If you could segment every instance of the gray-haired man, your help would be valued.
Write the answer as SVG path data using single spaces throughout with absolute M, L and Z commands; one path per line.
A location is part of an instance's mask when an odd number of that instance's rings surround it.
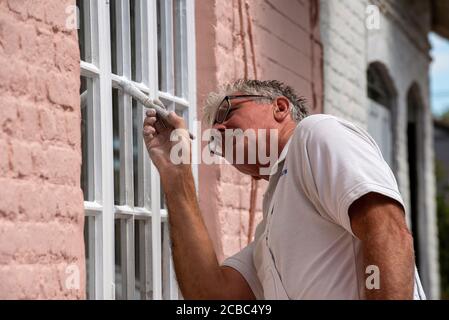
M 393 174 L 383 158 L 374 140 L 362 129 L 344 120 L 328 115 L 307 115 L 304 100 L 299 98 L 291 88 L 278 81 L 240 80 L 223 88 L 219 93 L 210 95 L 205 111 L 206 119 L 224 140 L 228 129 L 255 130 L 265 129 L 267 136 L 253 135 L 254 142 L 247 138 L 243 144 L 244 159 L 248 160 L 250 144 L 261 145 L 261 138 L 268 144 L 273 143 L 271 135 L 275 131 L 278 146 L 277 161 L 263 164 L 259 161 L 233 164 L 238 170 L 255 178 L 268 180 L 269 184 L 263 200 L 263 220 L 257 227 L 254 242 L 219 265 L 198 206 L 190 164 L 175 164 L 170 159 L 170 150 L 177 142 L 169 141 L 172 128 L 186 129 L 184 121 L 172 112 L 169 118 L 171 129 L 160 125 L 153 111 L 148 111 L 144 124 L 144 137 L 150 157 L 159 170 L 167 202 L 175 268 L 179 285 L 184 297 L 190 299 L 419 299 L 425 298 L 414 264 L 413 240 L 405 222 L 403 201 Z M 187 133 L 182 141 L 188 151 L 190 144 Z M 225 146 L 236 149 L 236 144 L 232 143 Z

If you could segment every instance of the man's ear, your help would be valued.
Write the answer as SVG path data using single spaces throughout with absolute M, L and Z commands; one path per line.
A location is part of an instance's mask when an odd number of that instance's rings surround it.
M 281 96 L 276 98 L 274 102 L 273 115 L 276 121 L 278 122 L 282 122 L 290 113 L 290 107 L 289 100 L 285 97 Z

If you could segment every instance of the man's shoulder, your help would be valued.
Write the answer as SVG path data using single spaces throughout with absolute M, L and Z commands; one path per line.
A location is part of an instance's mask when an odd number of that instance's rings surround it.
M 324 114 L 314 114 L 307 117 L 303 119 L 298 123 L 293 136 L 293 140 L 302 140 L 309 135 L 314 132 L 320 129 L 321 126 L 326 126 L 329 122 L 338 123 L 342 120 L 332 115 Z
M 367 137 L 367 132 L 355 124 L 347 120 L 332 115 L 326 114 L 315 114 L 307 117 L 300 121 L 297 126 L 294 133 L 294 138 L 302 140 L 305 138 L 309 138 L 312 136 L 316 139 L 321 139 L 341 134 L 345 134 L 348 132 L 355 133 L 360 136 Z

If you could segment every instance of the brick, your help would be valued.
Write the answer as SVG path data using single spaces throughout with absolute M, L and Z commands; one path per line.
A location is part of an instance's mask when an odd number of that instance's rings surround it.
M 40 104 L 45 101 L 47 100 L 48 93 L 46 84 L 49 78 L 49 77 L 46 70 L 42 69 L 42 71 L 40 72 L 34 72 L 36 73 L 30 75 L 29 91 L 31 96 L 34 98 L 34 101 Z
M 218 192 L 221 202 L 224 207 L 238 208 L 249 209 L 249 201 L 250 197 L 249 193 L 250 187 L 246 187 L 242 188 L 236 184 L 225 184 L 223 183 L 218 185 Z
M 65 262 L 60 263 L 48 265 L 34 264 L 29 264 L 9 266 L 0 266 L 0 279 L 2 280 L 0 284 L 0 299 L 85 299 L 84 290 L 68 290 L 65 285 L 68 275 L 66 271 L 69 264 Z M 81 263 L 77 262 L 80 272 L 80 283 L 84 286 L 85 267 Z
M 17 104 L 15 99 L 11 98 L 2 98 L 0 105 L 0 131 L 1 131 L 8 135 L 13 136 L 17 135 L 21 128 L 17 124 L 18 119 L 17 108 Z
M 28 6 L 28 15 L 38 21 L 43 21 L 45 18 L 45 7 L 42 3 L 41 1 L 29 1 Z
M 39 57 L 37 56 L 38 38 L 36 28 L 33 24 L 29 25 L 29 24 L 23 26 L 20 30 L 20 45 L 22 54 L 26 61 L 35 62 Z
M 303 4 L 296 1 L 284 0 L 265 0 L 266 3 L 270 4 L 269 8 L 273 8 L 276 10 L 269 10 L 272 11 L 279 12 L 287 19 L 299 25 L 303 28 L 307 30 L 310 26 L 310 15 L 309 17 L 310 12 L 309 8 Z M 276 13 L 272 13 L 273 16 Z
M 8 141 L 2 140 L 0 138 L 0 177 L 5 176 L 9 171 L 9 144 L 6 142 Z
M 74 111 L 75 112 L 66 112 L 65 115 L 65 121 L 67 136 L 67 142 L 77 150 L 77 151 L 81 152 L 81 129 L 80 131 L 81 125 L 81 119 L 80 114 Z
M 80 81 L 79 77 L 75 78 L 74 74 L 61 74 L 63 75 L 52 74 L 48 80 L 47 85 L 48 93 L 50 101 L 54 103 L 62 106 L 69 107 L 73 109 L 77 104 L 79 99 L 79 91 L 73 89 L 75 88 L 79 89 Z
M 11 11 L 12 11 L 18 14 L 22 20 L 26 20 L 26 19 L 28 16 L 28 12 L 27 8 L 29 3 L 34 1 L 22 0 L 8 0 L 8 5 Z
M 49 170 L 50 177 L 50 181 L 57 184 L 72 185 L 72 186 L 79 185 L 80 174 L 81 170 L 81 159 L 80 155 L 72 150 L 67 148 L 55 147 L 51 146 L 47 151 L 47 161 L 52 164 Z
M 0 182 L 2 187 L 0 189 L 0 225 L 4 219 L 15 219 L 18 213 L 18 185 L 16 180 L 7 178 L 0 178 Z M 0 242 L 0 249 L 2 245 Z
M 30 180 L 26 181 L 22 181 L 22 182 L 17 189 L 17 193 L 18 199 L 17 198 L 18 206 L 18 211 L 21 216 L 21 220 L 33 221 L 37 221 L 41 220 L 42 216 L 42 202 L 46 200 L 41 198 L 42 192 L 42 185 L 34 183 L 36 182 Z
M 21 136 L 24 139 L 30 141 L 39 141 L 41 136 L 40 127 L 39 110 L 37 106 L 29 104 L 25 102 L 18 103 L 18 111 L 20 122 L 20 127 L 23 128 Z
M 28 94 L 28 89 L 30 84 L 30 80 L 29 71 L 26 64 L 21 62 L 16 62 L 11 73 L 9 75 L 9 88 L 12 95 L 17 96 L 24 96 Z
M 42 223 L 30 221 L 32 222 L 23 222 L 19 224 L 9 223 L 4 223 L 0 224 L 0 238 L 2 245 L 2 254 L 13 257 L 17 260 L 21 260 L 22 263 L 51 263 L 55 260 L 63 261 L 66 260 L 73 260 L 77 257 L 83 257 L 83 244 L 82 233 L 79 226 L 71 224 L 63 224 L 54 221 Z
M 69 15 L 73 12 L 67 8 L 76 4 L 71 0 L 62 0 L 60 1 L 49 1 L 44 4 L 45 18 L 46 23 L 52 25 L 55 30 L 68 31 L 66 24 L 70 18 Z
M 35 176 L 40 178 L 44 180 L 48 180 L 50 177 L 50 167 L 47 162 L 47 150 L 42 148 L 44 147 L 43 146 L 39 144 L 32 144 L 31 146 L 30 144 L 30 149 L 32 161 L 32 167 L 33 173 Z
M 18 54 L 20 47 L 20 40 L 19 35 L 20 29 L 11 17 L 4 14 L 0 12 L 0 47 L 3 47 L 4 53 L 8 55 L 14 55 Z
M 66 112 L 60 109 L 56 110 L 58 111 L 54 111 L 55 119 L 56 120 L 57 140 L 65 144 L 67 144 L 67 134 L 66 117 L 66 113 L 72 113 L 72 111 L 68 111 Z
M 58 134 L 55 110 L 51 110 L 48 108 L 44 108 L 40 110 L 39 111 L 39 119 L 42 131 L 42 138 L 45 140 L 51 140 L 55 139 Z
M 11 159 L 12 169 L 15 175 L 20 177 L 25 176 L 25 177 L 31 175 L 33 171 L 32 159 L 31 154 L 31 150 L 27 144 L 17 140 L 11 141 L 11 146 L 12 154 Z
M 54 47 L 53 38 L 53 34 L 45 29 L 41 29 L 37 28 L 37 35 L 38 33 L 37 41 L 36 56 L 36 60 L 34 63 L 35 66 L 38 66 L 47 70 L 51 70 L 54 68 L 54 64 L 56 51 Z M 54 77 L 52 81 L 55 81 Z
M 74 39 L 70 38 L 65 35 L 64 36 L 60 35 L 59 37 L 55 37 L 54 41 L 57 54 L 55 57 L 55 62 L 57 67 L 62 71 L 74 72 L 79 69 L 79 59 L 80 59 L 78 42 Z

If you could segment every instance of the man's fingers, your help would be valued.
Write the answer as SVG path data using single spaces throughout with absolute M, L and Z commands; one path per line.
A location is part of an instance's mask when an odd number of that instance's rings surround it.
M 185 123 L 183 118 L 179 116 L 173 111 L 171 111 L 166 119 L 168 123 L 176 129 L 186 129 Z
M 144 120 L 144 126 L 154 126 L 155 122 L 156 124 L 157 118 L 153 116 L 152 116 L 147 116 Z
M 156 111 L 153 109 L 149 109 L 146 111 L 146 115 L 151 117 L 152 116 L 156 116 Z
M 144 135 L 148 136 L 149 134 L 153 134 L 153 136 L 156 132 L 156 129 L 154 127 L 147 125 L 149 126 L 144 126 L 144 131 L 143 129 Z

